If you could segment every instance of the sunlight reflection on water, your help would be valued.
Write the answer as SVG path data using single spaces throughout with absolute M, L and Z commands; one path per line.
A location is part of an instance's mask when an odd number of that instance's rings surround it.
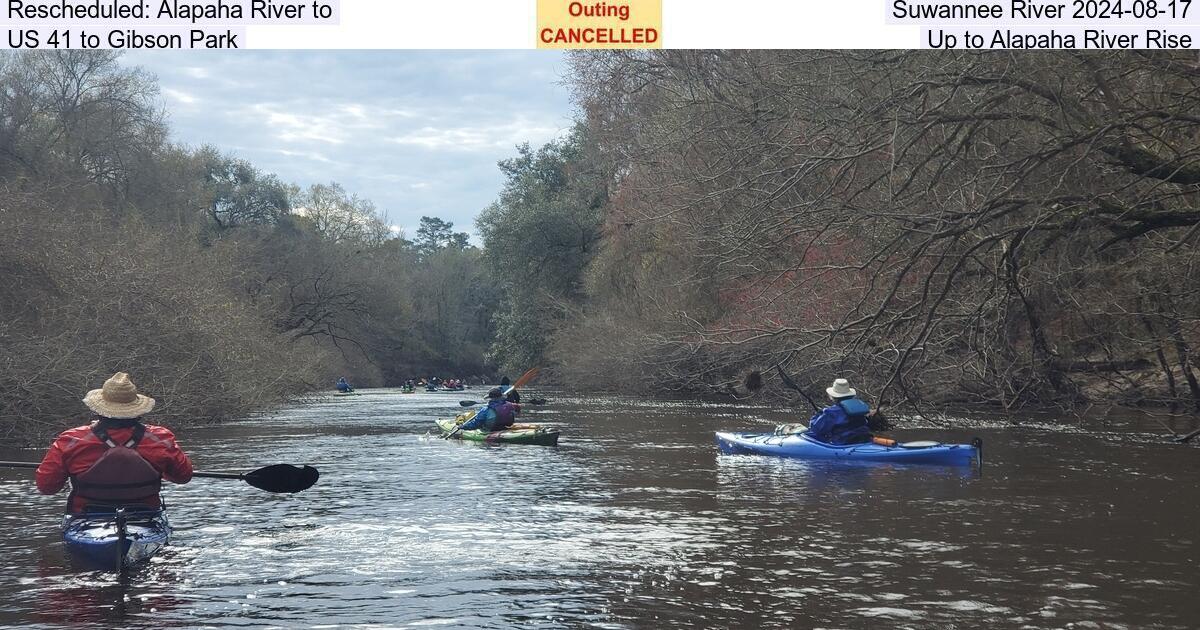
M 54 523 L 63 497 L 39 497 L 22 471 L 0 472 L 0 520 L 11 533 L 0 557 L 0 623 L 33 627 L 308 627 L 521 626 L 627 628 L 660 627 L 1061 627 L 1074 623 L 1187 628 L 1197 555 L 1190 533 L 1200 507 L 1178 501 L 1176 483 L 1189 483 L 1200 470 L 1195 450 L 1148 441 L 1146 428 L 1111 428 L 1099 437 L 980 420 L 967 432 L 928 428 L 919 435 L 961 441 L 982 434 L 989 459 L 983 475 L 964 469 L 867 465 L 716 455 L 712 431 L 763 428 L 790 419 L 772 407 L 555 396 L 547 407 L 530 407 L 529 420 L 561 424 L 564 434 L 559 448 L 482 445 L 429 437 L 433 419 L 458 412 L 458 399 L 479 398 L 480 390 L 453 395 L 370 390 L 224 426 L 180 431 L 181 440 L 204 470 L 240 470 L 274 462 L 309 463 L 322 469 L 321 483 L 298 496 L 271 496 L 235 482 L 204 480 L 167 490 L 175 532 L 174 544 L 124 586 L 105 574 L 72 572 L 64 562 Z M 7 458 L 35 459 L 41 453 L 26 451 Z

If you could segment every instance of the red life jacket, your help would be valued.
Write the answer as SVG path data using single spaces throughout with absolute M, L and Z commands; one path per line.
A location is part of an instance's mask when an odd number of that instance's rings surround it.
M 87 471 L 71 477 L 72 490 L 67 505 L 76 506 L 76 497 L 86 502 L 111 506 L 143 505 L 154 508 L 162 506 L 159 497 L 163 476 L 135 448 L 145 434 L 145 427 L 139 423 L 135 426 L 131 438 L 123 445 L 115 444 L 99 424 L 92 430 L 95 436 L 107 446 L 107 450 Z

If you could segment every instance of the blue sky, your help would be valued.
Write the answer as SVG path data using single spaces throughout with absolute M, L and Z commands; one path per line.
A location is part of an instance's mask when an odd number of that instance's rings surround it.
M 437 216 L 454 222 L 457 229 L 474 233 L 474 217 L 495 198 L 503 181 L 495 162 L 515 154 L 514 146 L 525 141 L 537 146 L 562 134 L 570 127 L 572 112 L 568 91 L 560 82 L 565 58 L 555 51 L 320 51 L 242 51 L 238 52 L 152 52 L 127 54 L 124 63 L 143 67 L 157 76 L 175 141 L 191 146 L 212 145 L 295 184 L 339 182 L 350 192 L 369 199 L 411 238 L 421 215 Z

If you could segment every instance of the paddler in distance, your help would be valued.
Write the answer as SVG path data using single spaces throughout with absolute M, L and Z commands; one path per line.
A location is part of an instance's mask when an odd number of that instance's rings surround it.
M 55 439 L 36 472 L 36 483 L 40 492 L 47 495 L 59 492 L 70 478 L 72 490 L 68 498 L 67 514 L 113 510 L 118 507 L 134 507 L 147 510 L 159 510 L 162 504 L 160 494 L 162 478 L 177 484 L 189 483 L 193 474 L 192 462 L 176 443 L 174 434 L 165 427 L 141 423 L 140 419 L 154 408 L 155 400 L 140 393 L 127 374 L 121 371 L 105 381 L 102 388 L 89 391 L 82 401 L 96 416 L 92 423 L 65 431 Z
M 509 402 L 519 405 L 520 403 L 520 393 L 515 389 L 513 389 L 507 393 L 505 397 Z M 503 376 L 500 385 L 500 389 L 503 391 L 509 389 L 511 382 L 507 376 Z

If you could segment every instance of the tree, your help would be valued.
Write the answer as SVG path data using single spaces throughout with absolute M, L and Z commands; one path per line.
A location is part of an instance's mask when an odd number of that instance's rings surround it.
M 385 219 L 379 215 L 375 205 L 368 200 L 350 194 L 338 183 L 311 185 L 296 201 L 296 212 L 316 233 L 333 242 L 377 245 L 391 236 Z
M 421 216 L 419 228 L 416 233 L 415 246 L 422 256 L 428 257 L 441 250 L 449 248 L 461 251 L 469 247 L 469 235 L 462 232 L 453 232 L 454 223 L 435 217 Z
M 574 327 L 626 335 L 633 357 L 609 352 L 613 362 L 642 364 L 676 386 L 704 390 L 737 370 L 789 360 L 816 373 L 845 372 L 877 384 L 875 394 L 917 400 L 986 401 L 1012 407 L 1032 402 L 1069 405 L 1085 399 L 1163 399 L 1168 381 L 1188 382 L 1200 306 L 1185 271 L 1195 265 L 1200 181 L 1193 172 L 1200 152 L 1195 133 L 1200 77 L 1193 56 L 1168 53 L 1065 53 L 1053 59 L 1026 54 L 691 51 L 576 53 L 573 82 L 593 139 L 621 174 L 607 210 L 605 241 L 589 267 L 587 308 Z
M 42 177 L 79 178 L 92 183 L 112 184 L 111 191 L 118 194 L 130 178 L 130 165 L 138 162 L 137 155 L 156 152 L 164 147 L 166 132 L 161 111 L 157 107 L 158 88 L 153 78 L 141 70 L 123 67 L 118 63 L 121 53 L 112 51 L 59 50 L 13 53 L 0 57 L 0 175 L 16 172 Z
M 566 318 L 566 308 L 582 300 L 584 272 L 594 255 L 601 236 L 600 228 L 611 175 L 597 160 L 597 154 L 589 144 L 585 129 L 577 126 L 570 136 L 534 150 L 528 145 L 519 146 L 517 157 L 499 163 L 507 181 L 497 201 L 483 211 L 476 222 L 490 260 L 495 266 L 504 296 L 497 315 L 494 354 L 510 371 L 542 362 L 552 335 Z
M 218 232 L 236 227 L 249 225 L 274 226 L 291 214 L 291 191 L 272 174 L 264 174 L 246 161 L 219 155 L 215 149 L 208 146 L 199 152 L 209 197 L 206 207 L 206 214 Z

